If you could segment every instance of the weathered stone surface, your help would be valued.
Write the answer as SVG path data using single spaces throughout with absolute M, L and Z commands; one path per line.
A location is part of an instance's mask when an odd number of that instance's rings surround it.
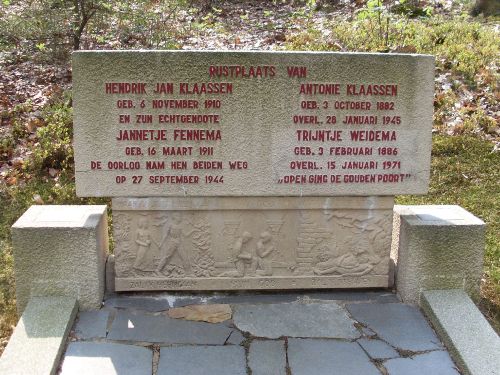
M 232 313 L 231 307 L 226 304 L 208 304 L 206 305 L 189 305 L 184 307 L 172 308 L 167 311 L 168 316 L 172 318 L 196 321 L 202 321 L 212 323 L 219 323 L 231 319 Z
M 105 274 L 106 290 L 105 288 L 106 293 L 114 293 L 115 291 L 115 259 L 114 254 L 109 254 L 107 258 L 105 269 Z
M 283 52 L 85 51 L 73 54 L 74 123 L 77 194 L 82 196 L 230 196 L 393 195 L 403 193 L 426 193 L 428 185 L 433 103 L 434 57 L 420 55 Z M 240 74 L 226 75 L 221 70 L 235 65 L 243 66 L 247 74 L 252 67 L 264 65 L 271 69 L 266 77 L 244 77 Z M 192 108 L 165 108 L 168 99 L 191 100 Z M 120 83 L 135 84 L 145 90 L 120 92 Z M 162 149 L 175 146 L 193 147 L 180 155 Z M 203 130 L 206 136 L 196 141 L 185 130 Z M 127 169 L 107 164 L 120 161 L 140 163 Z M 347 147 L 369 149 L 362 155 L 347 151 Z M 339 108 L 339 103 L 356 102 L 359 108 Z M 218 92 L 195 92 L 195 85 L 201 89 L 204 85 Z M 184 178 L 176 183 L 159 179 L 166 176 Z M 289 77 L 295 66 L 306 74 Z M 207 106 L 205 100 L 220 100 L 220 106 Z M 353 161 L 366 161 L 368 166 L 344 164 Z M 166 166 L 147 164 L 147 160 L 159 163 L 167 160 Z M 199 147 L 213 147 L 210 153 L 200 152 Z M 210 162 L 208 166 L 196 167 L 193 162 Z M 240 167 L 230 168 L 230 162 L 241 161 Z M 127 180 L 117 183 L 117 176 L 125 176 Z M 132 131 L 151 130 L 138 136 Z M 187 163 L 172 166 L 170 160 Z M 369 184 L 358 179 L 367 175 Z M 159 83 L 167 90 L 157 91 Z M 388 104 L 377 108 L 377 102 Z M 384 161 L 396 161 L 388 166 Z M 336 160 L 335 166 L 326 162 Z M 207 174 L 214 178 L 205 180 Z
M 31 206 L 12 227 L 12 235 L 16 283 L 16 298 L 18 311 L 22 312 L 31 296 L 66 296 L 78 299 L 79 309 L 97 309 L 101 307 L 105 286 L 105 263 L 108 244 L 106 206 L 45 206 Z
M 397 263 L 396 283 L 397 289 L 404 302 L 418 304 L 420 292 L 424 290 L 441 289 L 464 289 L 470 294 L 478 295 L 481 276 L 483 271 L 483 264 L 485 225 L 483 221 L 477 218 L 459 206 L 431 206 L 395 206 L 394 235 L 392 254 Z
M 113 199 L 113 215 L 116 262 L 116 290 L 209 290 L 337 288 L 384 287 L 388 285 L 389 253 L 391 238 L 393 197 L 311 197 L 307 199 L 293 197 L 269 198 L 220 198 L 175 198 Z
M 64 297 L 33 297 L 28 303 L 0 359 L 0 374 L 17 375 L 40 375 L 55 374 L 59 363 L 59 359 L 64 349 L 67 337 L 77 313 L 77 303 L 74 298 Z
M 286 358 L 284 341 L 262 340 L 253 340 L 250 345 L 248 357 L 248 365 L 252 372 L 252 375 L 286 375 Z
M 455 366 L 450 357 L 446 351 L 433 351 L 428 353 L 422 354 L 409 358 L 401 358 L 391 359 L 385 362 L 384 365 L 388 372 L 388 375 L 417 375 L 428 374 L 451 375 L 459 375 L 459 372 L 455 368 Z
M 171 306 L 172 301 L 175 297 L 171 298 L 167 295 L 157 296 L 142 296 L 138 295 L 130 296 L 114 295 L 107 298 L 104 302 L 104 307 L 110 307 L 122 309 L 139 310 L 151 312 L 158 312 L 168 310 Z
M 156 315 L 149 315 L 137 312 L 123 312 L 119 311 L 114 320 L 107 339 L 125 341 L 132 341 L 171 344 L 203 344 L 222 345 L 230 335 L 232 329 L 221 323 L 216 324 L 210 323 L 185 321 L 171 318 L 164 314 Z
M 277 338 L 284 336 L 293 337 L 343 338 L 346 339 L 352 339 L 360 336 L 359 331 L 354 327 L 353 322 L 347 315 L 346 310 L 337 304 L 332 302 L 327 304 L 312 303 L 308 304 L 293 303 L 279 304 L 253 305 L 243 305 L 235 306 L 233 316 L 234 324 L 241 330 L 258 337 Z
M 329 340 L 293 339 L 288 339 L 288 359 L 292 375 L 330 375 L 333 373 L 345 375 L 381 375 L 375 366 L 371 363 L 369 358 L 357 344 L 352 342 Z
M 150 349 L 132 345 L 128 345 L 109 343 L 73 342 L 69 344 L 62 366 L 61 375 L 144 375 L 152 373 L 152 352 Z
M 380 340 L 376 339 L 366 339 L 362 338 L 357 340 L 357 342 L 367 353 L 371 358 L 376 359 L 381 359 L 394 358 L 399 356 L 398 352 L 391 347 L 391 346 L 384 342 Z
M 347 309 L 355 320 L 365 324 L 377 333 L 381 338 L 395 347 L 400 349 L 414 351 L 422 351 L 438 349 L 443 349 L 439 340 L 421 313 L 416 307 L 408 305 L 388 303 L 389 304 L 364 303 L 347 305 Z
M 107 329 L 107 324 L 109 316 L 109 311 L 103 310 L 97 311 L 83 311 L 78 314 L 78 319 L 74 328 L 75 336 L 79 339 L 102 338 L 106 337 Z
M 227 375 L 247 375 L 244 347 L 235 346 L 184 346 L 182 347 L 162 347 L 160 353 L 160 360 L 157 375 L 204 375 L 208 374 Z
M 226 344 L 236 345 L 240 345 L 245 339 L 245 338 L 242 333 L 238 330 L 236 330 L 236 329 L 232 331 L 231 334 L 228 339 L 227 338 Z
M 452 356 L 464 374 L 477 375 L 485 375 L 500 374 L 500 338 L 464 291 L 460 290 L 437 290 L 423 292 L 421 300 L 422 308 L 445 343 Z

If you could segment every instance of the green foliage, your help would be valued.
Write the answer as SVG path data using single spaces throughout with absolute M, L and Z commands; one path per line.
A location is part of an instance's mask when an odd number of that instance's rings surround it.
M 345 50 L 369 52 L 376 51 L 413 52 L 436 55 L 437 66 L 442 69 L 449 70 L 463 77 L 469 84 L 473 85 L 477 74 L 485 70 L 491 70 L 494 75 L 492 82 L 498 81 L 497 65 L 500 52 L 500 35 L 492 28 L 477 22 L 471 22 L 466 19 L 447 20 L 437 17 L 427 19 L 413 20 L 392 14 L 384 16 L 385 12 L 376 7 L 357 14 L 359 18 L 352 22 L 336 22 L 331 26 L 332 33 L 328 38 L 322 37 L 322 33 L 314 29 L 310 29 L 293 37 L 288 41 L 287 48 L 294 50 L 306 49 L 311 50 L 337 50 L 341 48 Z M 370 0 L 375 3 L 379 0 Z
M 72 127 L 72 109 L 69 105 L 69 99 L 55 104 L 49 107 L 45 110 L 43 115 L 46 125 L 37 130 L 38 142 L 33 149 L 32 157 L 28 166 L 28 169 L 36 173 L 42 172 L 48 168 L 53 168 L 58 170 L 69 171 L 73 169 Z

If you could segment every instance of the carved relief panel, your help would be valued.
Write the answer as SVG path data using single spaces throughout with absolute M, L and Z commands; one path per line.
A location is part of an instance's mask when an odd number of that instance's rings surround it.
M 298 199 L 282 198 L 283 202 L 275 198 L 272 205 L 259 204 L 260 198 L 252 204 L 238 203 L 235 208 L 227 208 L 222 198 L 202 198 L 215 201 L 203 206 L 191 207 L 175 202 L 175 198 L 168 198 L 168 205 L 164 200 L 155 199 L 159 204 L 150 210 L 150 199 L 120 200 L 114 200 L 113 216 L 116 264 L 116 290 L 146 290 L 191 289 L 195 290 L 256 289 L 384 287 L 388 282 L 390 246 L 392 225 L 392 199 L 385 198 L 377 207 L 366 209 L 362 203 L 350 208 L 341 205 L 337 208 L 323 205 L 320 197 L 305 207 Z M 253 200 L 245 197 L 244 201 Z

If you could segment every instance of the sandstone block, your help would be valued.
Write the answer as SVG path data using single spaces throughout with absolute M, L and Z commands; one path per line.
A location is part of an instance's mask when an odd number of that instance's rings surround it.
M 447 205 L 440 206 L 434 205 L 424 206 L 395 206 L 392 256 L 397 264 L 397 268 L 395 281 L 397 289 L 404 302 L 411 303 L 418 303 L 421 291 L 437 289 L 463 289 L 473 296 L 478 294 L 483 263 L 485 223 L 459 206 Z
M 105 262 L 108 244 L 106 206 L 31 206 L 12 227 L 12 235 L 16 282 L 17 311 L 22 312 L 31 296 L 68 296 L 77 299 L 81 310 L 100 308 L 103 297 L 105 285 Z

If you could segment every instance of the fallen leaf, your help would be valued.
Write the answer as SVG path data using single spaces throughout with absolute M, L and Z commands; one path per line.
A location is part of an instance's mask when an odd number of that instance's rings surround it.
M 230 305 L 224 304 L 210 304 L 208 305 L 190 305 L 183 307 L 169 309 L 167 313 L 170 318 L 194 321 L 203 321 L 211 323 L 217 323 L 225 321 L 231 318 L 232 312 Z
M 37 204 L 43 205 L 44 203 L 44 202 L 40 195 L 36 194 L 33 197 L 33 201 Z
M 49 168 L 48 171 L 49 175 L 52 177 L 56 177 L 58 175 L 59 171 L 59 170 L 53 168 Z

